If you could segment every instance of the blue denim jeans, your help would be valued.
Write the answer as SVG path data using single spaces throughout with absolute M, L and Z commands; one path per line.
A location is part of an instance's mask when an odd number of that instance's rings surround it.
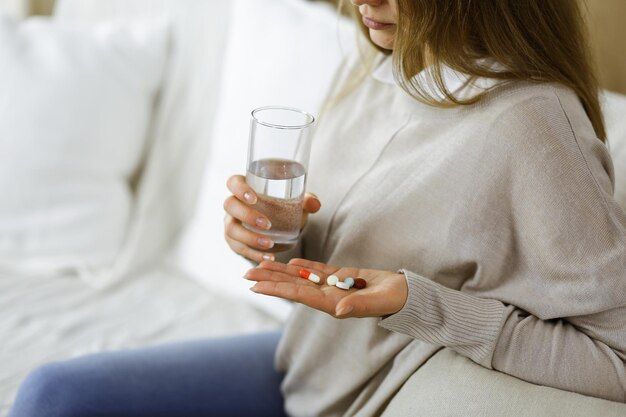
M 167 345 L 126 351 L 101 353 L 46 365 L 33 371 L 23 382 L 9 417 L 49 417 L 144 416 L 148 417 L 235 416 L 276 417 L 285 416 L 282 397 L 279 388 L 283 375 L 274 370 L 274 353 L 281 333 L 275 332 Z

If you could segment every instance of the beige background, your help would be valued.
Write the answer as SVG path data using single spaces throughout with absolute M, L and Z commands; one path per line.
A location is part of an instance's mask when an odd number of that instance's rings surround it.
M 587 0 L 588 10 L 587 12 L 592 44 L 601 85 L 605 88 L 626 94 L 626 0 Z M 30 0 L 30 10 L 32 14 L 49 14 L 52 10 L 54 0 Z
M 626 94 L 626 0 L 588 0 L 588 18 L 591 40 L 599 76 L 602 86 L 608 89 Z
M 30 10 L 31 14 L 44 15 L 52 14 L 51 13 L 53 9 L 54 0 L 29 0 L 30 6 Z

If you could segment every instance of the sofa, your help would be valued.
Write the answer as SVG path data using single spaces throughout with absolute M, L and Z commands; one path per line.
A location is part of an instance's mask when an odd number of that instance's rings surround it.
M 0 416 L 7 412 L 20 382 L 27 372 L 40 364 L 92 352 L 279 328 L 290 312 L 290 303 L 249 293 L 249 284 L 240 278 L 250 264 L 230 251 L 222 238 L 223 200 L 227 195 L 226 177 L 244 171 L 250 109 L 274 103 L 297 107 L 318 115 L 334 72 L 343 57 L 354 49 L 356 34 L 352 25 L 325 2 L 300 0 L 59 0 L 52 20 L 57 24 L 89 29 L 106 22 L 147 21 L 166 27 L 166 54 L 158 89 L 146 120 L 146 141 L 138 168 L 131 179 L 132 203 L 117 253 L 104 266 L 81 268 L 59 275 L 3 269 L 0 258 L 0 338 L 5 341 L 0 351 Z M 442 349 L 406 382 L 384 412 L 384 417 L 429 416 L 626 416 L 626 405 L 534 385 L 495 371 L 485 369 L 448 349 Z M 607 92 L 603 96 L 616 175 L 616 196 L 626 209 L 626 97 Z

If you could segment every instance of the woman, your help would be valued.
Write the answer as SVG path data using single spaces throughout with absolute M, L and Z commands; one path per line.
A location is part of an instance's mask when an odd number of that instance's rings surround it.
M 255 208 L 256 195 L 239 175 L 227 182 L 233 194 L 226 202 L 225 238 L 234 251 L 260 264 L 245 275 L 256 283 L 252 291 L 300 302 L 282 335 L 270 334 L 97 355 L 40 368 L 25 381 L 11 416 L 158 415 L 363 416 L 379 415 L 404 381 L 441 347 L 451 348 L 479 364 L 536 383 L 617 401 L 625 400 L 626 378 L 623 359 L 626 346 L 626 217 L 612 197 L 613 173 L 594 81 L 582 32 L 582 20 L 576 3 L 569 0 L 476 2 L 455 0 L 352 0 L 376 52 L 364 63 L 357 56 L 338 73 L 329 108 L 316 132 L 308 187 L 320 194 L 306 198 L 305 211 L 313 214 L 296 249 L 279 256 L 289 264 L 273 262 L 272 241 L 243 227 L 241 222 L 267 228 L 272 226 Z M 368 288 L 348 291 L 298 278 L 303 267 L 326 279 L 330 275 L 366 279 Z
M 305 229 L 299 254 L 287 264 L 265 261 L 247 273 L 247 278 L 257 282 L 252 291 L 300 302 L 277 348 L 277 367 L 287 375 L 281 385 L 289 415 L 377 415 L 408 377 L 443 345 L 483 365 L 534 383 L 625 402 L 626 294 L 626 217 L 613 198 L 613 167 L 604 142 L 605 134 L 577 3 L 567 0 L 533 1 L 419 1 L 353 0 L 379 53 L 372 76 L 344 95 L 346 82 L 339 81 L 336 101 L 316 131 L 308 188 L 317 192 L 324 206 Z M 268 254 L 255 235 L 239 225 L 262 216 L 244 198 L 255 194 L 240 176 L 229 180 L 234 197 L 227 201 L 227 238 L 234 251 L 259 262 Z M 328 285 L 318 285 L 298 277 L 301 267 L 322 276 L 363 277 L 368 289 L 344 291 Z M 359 61 L 339 77 L 347 78 L 362 66 Z

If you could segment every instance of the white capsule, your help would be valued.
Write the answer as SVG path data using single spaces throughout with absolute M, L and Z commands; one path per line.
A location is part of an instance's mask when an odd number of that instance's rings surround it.
M 317 284 L 318 283 L 320 283 L 321 279 L 320 277 L 313 273 L 310 273 L 308 280 L 309 280 Z
M 344 290 L 348 290 L 350 289 L 350 285 L 344 282 L 337 282 L 335 286 Z
M 339 278 L 338 277 L 334 275 L 330 275 L 327 279 L 326 281 L 328 285 L 333 286 L 334 286 L 339 282 Z

